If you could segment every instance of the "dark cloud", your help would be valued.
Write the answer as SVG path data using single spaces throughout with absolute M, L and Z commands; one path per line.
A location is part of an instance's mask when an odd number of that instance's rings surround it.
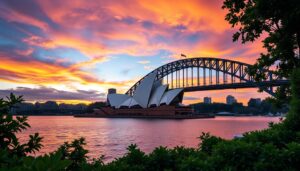
M 121 21 L 129 25 L 136 24 L 138 21 L 139 20 L 133 17 L 126 17 L 121 20 Z
M 11 93 L 13 93 L 17 95 L 23 95 L 24 99 L 27 101 L 34 101 L 63 100 L 78 100 L 97 101 L 104 101 L 106 97 L 105 98 L 105 93 L 100 93 L 96 91 L 91 90 L 91 91 L 82 90 L 78 90 L 74 92 L 69 91 L 59 90 L 52 88 L 43 87 L 37 88 L 33 88 L 19 87 L 15 89 L 12 89 L 0 90 L 0 98 L 3 98 L 7 96 Z
M 23 32 L 21 32 L 18 28 L 16 23 L 12 23 L 7 21 L 0 17 L 0 26 L 1 32 L 0 36 L 3 42 L 3 39 L 8 41 L 6 42 L 12 44 L 18 43 L 16 42 L 21 40 L 20 39 L 27 37 L 27 34 Z
M 33 46 L 32 43 L 36 44 L 34 45 L 39 45 L 44 43 L 48 40 L 46 39 L 38 36 L 34 36 L 35 38 L 34 40 L 30 40 L 30 39 L 34 34 L 39 35 L 41 34 L 37 28 L 32 26 L 26 25 L 19 23 L 12 23 L 5 21 L 4 20 L 0 18 L 0 28 L 1 32 L 0 37 L 0 60 L 4 57 L 8 57 L 12 60 L 15 61 L 26 62 L 40 60 L 41 58 L 40 54 L 38 54 L 38 52 L 43 50 L 43 49 L 36 46 Z M 26 54 L 22 54 L 22 52 L 24 52 L 28 51 L 31 50 L 31 52 Z M 48 63 L 55 63 L 52 61 L 48 62 L 47 60 Z
M 145 29 L 150 29 L 154 28 L 155 24 L 150 21 L 144 21 L 143 20 L 142 25 Z
M 24 1 L 14 0 L 3 0 L 2 2 L 4 6 L 6 6 L 11 9 L 12 9 L 17 12 L 22 14 L 28 16 L 35 18 L 42 22 L 46 22 L 49 25 L 53 27 L 57 27 L 58 25 L 53 22 L 42 9 L 34 0 L 28 0 Z
M 176 30 L 182 31 L 187 29 L 187 27 L 185 25 L 181 24 L 174 27 Z

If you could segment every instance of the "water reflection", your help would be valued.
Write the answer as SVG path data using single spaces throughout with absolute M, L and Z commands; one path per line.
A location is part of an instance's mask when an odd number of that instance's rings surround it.
M 19 135 L 22 140 L 28 139 L 28 134 L 38 132 L 44 137 L 43 142 L 44 147 L 38 154 L 54 151 L 64 142 L 73 140 L 74 138 L 85 137 L 87 142 L 87 149 L 91 152 L 88 154 L 92 157 L 97 157 L 103 153 L 108 161 L 120 156 L 126 152 L 126 147 L 132 143 L 136 143 L 143 150 L 147 152 L 151 151 L 156 147 L 161 145 L 171 147 L 183 145 L 190 147 L 196 147 L 199 142 L 197 138 L 202 132 L 210 132 L 210 133 L 230 140 L 234 135 L 241 134 L 248 131 L 257 130 L 267 128 L 269 122 L 278 122 L 280 118 L 274 117 L 218 117 L 211 119 L 176 120 L 142 119 L 115 119 L 93 118 L 75 118 L 68 116 L 30 116 L 29 121 L 31 128 Z

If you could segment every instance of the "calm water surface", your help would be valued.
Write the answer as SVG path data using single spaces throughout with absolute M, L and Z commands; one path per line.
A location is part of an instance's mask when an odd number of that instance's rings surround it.
M 103 118 L 75 118 L 71 116 L 29 116 L 29 122 L 32 127 L 19 135 L 22 140 L 27 140 L 29 134 L 38 132 L 44 137 L 43 142 L 44 147 L 39 154 L 54 151 L 64 142 L 73 140 L 74 138 L 85 137 L 87 142 L 87 148 L 91 157 L 97 157 L 102 154 L 106 156 L 106 161 L 110 161 L 114 158 L 122 156 L 126 151 L 126 147 L 132 143 L 136 143 L 143 151 L 149 152 L 159 145 L 171 147 L 182 145 L 190 147 L 196 147 L 199 142 L 197 138 L 203 132 L 209 132 L 214 135 L 229 139 L 233 138 L 234 135 L 241 134 L 248 131 L 259 130 L 267 128 L 269 122 L 279 122 L 279 117 L 218 117 L 210 119 L 173 120 L 145 119 L 119 119 L 113 118 L 109 119 Z

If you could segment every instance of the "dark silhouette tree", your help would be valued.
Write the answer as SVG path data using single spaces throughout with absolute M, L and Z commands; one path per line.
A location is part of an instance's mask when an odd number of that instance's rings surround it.
M 268 69 L 273 66 L 275 66 L 276 70 L 275 74 L 280 77 L 290 78 L 294 68 L 300 68 L 300 60 L 299 56 L 300 52 L 300 0 L 284 0 L 286 1 L 278 0 L 225 0 L 221 8 L 229 10 L 225 18 L 233 27 L 238 28 L 238 31 L 233 36 L 233 41 L 241 40 L 243 43 L 256 41 L 260 37 L 265 37 L 263 40 L 264 47 L 267 51 L 266 53 L 262 53 L 253 67 L 248 70 L 249 74 L 253 75 L 257 81 L 266 79 L 266 75 L 260 70 L 264 69 Z M 287 100 L 290 94 L 290 89 L 289 85 L 284 87 L 280 87 L 277 92 L 277 99 Z
M 16 116 L 15 118 L 10 114 L 9 114 L 16 106 L 16 104 L 23 102 L 22 96 L 15 96 L 15 95 L 11 93 L 7 98 L 7 100 L 1 99 L 0 100 L 0 149 L 2 150 L 6 150 L 11 156 L 16 155 L 20 157 L 25 156 L 29 153 L 33 153 L 39 150 L 42 146 L 41 141 L 42 139 L 37 132 L 33 135 L 30 135 L 29 138 L 30 138 L 28 142 L 23 144 L 20 143 L 18 138 L 15 134 L 22 131 L 30 127 L 30 126 L 27 121 L 27 117 L 23 116 Z
M 62 160 L 68 160 L 72 161 L 72 162 L 67 169 L 68 170 L 79 170 L 81 165 L 87 162 L 88 157 L 87 156 L 88 150 L 84 149 L 84 147 L 82 146 L 86 145 L 85 139 L 84 138 L 80 138 L 72 141 L 71 143 L 67 142 L 60 146 L 57 152 L 62 153 Z

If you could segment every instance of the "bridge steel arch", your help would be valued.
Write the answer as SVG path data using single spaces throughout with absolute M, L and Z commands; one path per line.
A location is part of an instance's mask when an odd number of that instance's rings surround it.
M 175 72 L 175 79 L 176 85 L 180 79 L 180 72 L 178 81 L 178 72 L 183 70 L 183 86 L 176 87 L 184 89 L 184 92 L 200 91 L 209 90 L 233 89 L 240 88 L 250 88 L 257 87 L 268 93 L 274 97 L 273 87 L 289 84 L 289 80 L 285 78 L 280 78 L 275 76 L 274 72 L 270 70 L 260 70 L 266 75 L 266 80 L 258 82 L 254 80 L 254 78 L 247 73 L 248 68 L 252 65 L 237 61 L 225 59 L 208 57 L 197 57 L 193 58 L 188 58 L 175 61 L 168 63 L 157 68 L 149 73 L 133 85 L 125 94 L 132 95 L 137 87 L 146 76 L 153 72 L 157 72 L 156 80 L 160 80 L 166 77 L 167 81 L 171 83 L 170 87 L 173 88 L 174 79 L 173 78 Z M 191 67 L 192 81 L 192 86 L 185 84 L 185 75 L 184 71 L 189 69 Z M 193 84 L 194 79 L 193 74 L 193 68 L 197 68 L 196 75 L 196 85 Z M 186 72 L 186 78 L 188 78 L 188 72 Z M 202 78 L 202 83 L 199 82 Z M 219 81 L 222 79 L 222 83 Z M 228 81 L 228 76 L 230 77 Z M 214 71 L 214 74 L 211 72 Z

